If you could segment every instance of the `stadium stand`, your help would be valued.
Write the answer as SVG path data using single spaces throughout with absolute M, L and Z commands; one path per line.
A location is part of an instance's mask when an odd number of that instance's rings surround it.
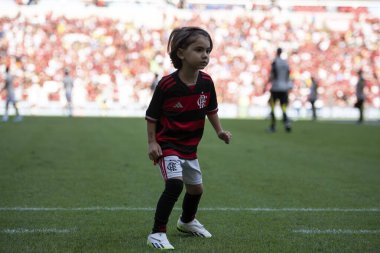
M 50 110 L 55 115 L 65 102 L 61 81 L 64 67 L 68 67 L 75 76 L 75 85 L 73 99 L 78 113 L 89 114 L 106 108 L 119 115 L 142 116 L 151 95 L 150 85 L 155 73 L 166 74 L 173 70 L 165 50 L 168 34 L 173 27 L 188 25 L 204 26 L 212 34 L 215 46 L 207 71 L 211 73 L 217 86 L 220 103 L 225 107 L 225 116 L 238 116 L 241 108 L 247 111 L 240 116 L 265 116 L 268 93 L 262 94 L 264 85 L 268 78 L 270 63 L 278 46 L 283 47 L 290 64 L 294 87 L 290 95 L 291 107 L 298 111 L 310 108 L 307 100 L 310 84 L 310 76 L 314 75 L 319 81 L 319 98 L 317 106 L 322 109 L 340 108 L 340 114 L 346 117 L 345 108 L 352 108 L 355 98 L 356 71 L 360 68 L 364 70 L 368 85 L 366 90 L 368 107 L 378 110 L 380 106 L 379 93 L 380 59 L 380 18 L 364 6 L 340 6 L 290 5 L 282 6 L 269 1 L 235 1 L 205 1 L 102 1 L 102 7 L 97 7 L 100 1 L 76 1 L 75 11 L 71 6 L 75 1 L 54 2 L 41 0 L 31 5 L 19 5 L 9 1 L 0 14 L 0 64 L 3 69 L 8 63 L 16 66 L 15 77 L 16 93 L 26 114 L 40 114 L 42 109 Z M 325 116 L 337 116 L 330 113 Z

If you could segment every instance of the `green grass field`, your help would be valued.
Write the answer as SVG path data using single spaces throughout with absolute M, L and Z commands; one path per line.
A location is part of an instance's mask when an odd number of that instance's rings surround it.
M 175 252 L 327 252 L 380 252 L 380 126 L 349 123 L 300 121 L 294 123 L 294 131 L 290 134 L 285 133 L 281 127 L 275 135 L 264 132 L 268 122 L 260 120 L 236 120 L 222 119 L 223 126 L 234 134 L 232 144 L 226 145 L 217 139 L 209 123 L 199 149 L 199 158 L 203 172 L 205 190 L 197 217 L 214 236 L 209 239 L 186 237 L 176 231 L 175 224 L 180 214 L 181 200 L 177 204 L 169 221 L 168 238 L 176 248 Z M 161 177 L 158 171 L 147 158 L 146 129 L 145 120 L 141 118 L 78 118 L 26 117 L 22 123 L 0 123 L 0 252 L 47 252 L 156 252 L 145 244 L 152 225 L 155 205 L 163 188 Z

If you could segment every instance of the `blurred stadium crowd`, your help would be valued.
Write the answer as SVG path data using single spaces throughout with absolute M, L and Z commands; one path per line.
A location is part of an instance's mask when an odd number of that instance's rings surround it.
M 166 49 L 167 37 L 174 27 L 191 25 L 204 27 L 212 34 L 214 45 L 210 63 L 206 70 L 214 79 L 220 104 L 246 109 L 246 117 L 253 108 L 266 108 L 269 93 L 262 90 L 268 78 L 271 64 L 277 47 L 283 47 L 289 61 L 294 88 L 290 94 L 290 106 L 299 110 L 310 106 L 307 100 L 312 75 L 319 81 L 317 108 L 338 107 L 352 107 L 356 100 L 355 91 L 358 70 L 363 69 L 367 81 L 366 94 L 368 107 L 379 108 L 380 46 L 380 18 L 371 14 L 367 8 L 341 7 L 333 9 L 322 6 L 294 6 L 286 8 L 273 4 L 244 6 L 186 5 L 180 0 L 181 6 L 167 2 L 138 4 L 91 6 L 86 4 L 81 7 L 50 8 L 37 0 L 33 5 L 22 6 L 9 4 L 0 14 L 0 66 L 3 74 L 6 65 L 10 65 L 15 78 L 16 94 L 23 108 L 42 108 L 61 107 L 65 102 L 62 82 L 64 69 L 68 69 L 75 80 L 73 99 L 76 108 L 97 108 L 144 112 L 151 95 L 151 83 L 156 72 L 161 76 L 173 71 Z M 1 73 L 0 82 L 4 83 Z

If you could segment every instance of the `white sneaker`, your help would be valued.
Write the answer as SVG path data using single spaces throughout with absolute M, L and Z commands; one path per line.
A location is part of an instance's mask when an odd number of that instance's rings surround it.
M 154 234 L 150 234 L 147 239 L 147 245 L 154 248 L 164 250 L 174 250 L 174 248 L 170 243 L 167 238 L 166 233 L 152 233 Z
M 7 115 L 3 115 L 2 120 L 3 122 L 7 122 L 8 120 L 8 116 Z
M 181 232 L 191 234 L 195 236 L 207 238 L 209 238 L 212 236 L 197 219 L 195 219 L 192 221 L 188 223 L 183 223 L 179 217 L 177 224 L 177 229 Z

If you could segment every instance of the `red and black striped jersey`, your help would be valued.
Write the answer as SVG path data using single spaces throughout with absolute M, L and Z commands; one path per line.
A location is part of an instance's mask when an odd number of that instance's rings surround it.
M 156 122 L 156 139 L 162 149 L 164 156 L 175 155 L 185 159 L 193 159 L 197 158 L 197 147 L 203 135 L 206 115 L 216 113 L 218 109 L 217 99 L 214 84 L 210 76 L 200 70 L 195 86 L 188 86 L 181 81 L 178 75 L 178 71 L 168 75 L 163 77 L 159 82 L 155 90 L 151 101 L 147 110 L 145 119 L 149 121 Z

